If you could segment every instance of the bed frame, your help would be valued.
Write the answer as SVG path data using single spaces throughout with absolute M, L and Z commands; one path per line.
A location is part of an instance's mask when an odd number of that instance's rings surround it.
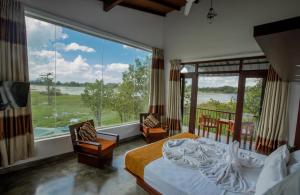
M 149 195 L 162 195 L 161 193 L 156 190 L 151 186 L 144 181 L 143 179 L 136 175 L 126 168 L 124 168 L 124 169 L 136 178 L 136 183 L 147 192 L 148 192 Z

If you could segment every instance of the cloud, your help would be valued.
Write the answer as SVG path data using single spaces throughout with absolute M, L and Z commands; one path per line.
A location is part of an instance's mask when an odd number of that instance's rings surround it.
M 61 54 L 57 52 L 53 51 L 46 50 L 42 50 L 40 51 L 31 51 L 31 55 L 43 58 L 52 59 L 54 59 L 56 57 L 60 58 L 61 56 Z
M 67 51 L 77 51 L 77 50 L 85 52 L 90 52 L 88 53 L 93 52 L 94 52 L 96 51 L 92 48 L 86 46 L 80 45 L 77 43 L 73 42 L 69 44 L 64 47 L 64 50 Z
M 40 51 L 29 51 L 29 62 L 30 80 L 34 80 L 40 77 L 40 75 L 49 72 L 56 72 L 56 81 L 67 82 L 71 81 L 82 82 L 93 82 L 97 79 L 99 79 L 101 74 L 100 75 L 98 66 L 88 64 L 86 59 L 79 55 L 72 60 L 67 60 L 63 57 L 61 53 L 53 51 L 47 50 Z
M 105 67 L 103 71 L 103 79 L 105 83 L 120 83 L 122 80 L 122 76 L 123 72 L 127 71 L 129 67 L 129 64 L 119 63 L 113 63 L 106 66 Z
M 66 60 L 61 53 L 50 50 L 42 50 L 40 51 L 29 51 L 29 63 L 30 79 L 34 80 L 39 78 L 41 74 L 44 74 L 48 72 L 56 72 L 56 81 L 67 82 L 74 81 L 82 83 L 87 82 L 94 82 L 97 78 L 98 80 L 102 79 L 102 75 L 105 83 L 118 83 L 122 81 L 122 73 L 128 70 L 129 64 L 118 63 L 114 63 L 106 65 L 96 64 L 88 64 L 87 59 L 79 55 L 71 60 Z M 54 59 L 56 55 L 56 60 Z
M 113 64 L 109 64 L 107 67 L 106 71 L 113 72 L 122 72 L 126 71 L 129 67 L 129 64 L 117 63 L 111 63 Z
M 55 26 L 54 24 L 48 23 L 43 21 L 28 17 L 26 17 L 26 26 L 28 43 L 28 47 L 37 49 L 46 47 L 54 41 L 66 39 L 69 38 L 67 34 L 63 32 L 63 28 L 59 26 Z

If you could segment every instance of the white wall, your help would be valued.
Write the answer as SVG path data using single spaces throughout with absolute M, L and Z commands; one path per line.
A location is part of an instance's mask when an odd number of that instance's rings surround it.
M 218 15 L 212 24 L 208 24 L 206 17 L 209 7 L 210 1 L 206 0 L 201 0 L 198 4 L 194 4 L 189 16 L 184 16 L 182 12 L 173 12 L 168 15 L 165 22 L 164 31 L 164 39 L 165 59 L 168 63 L 170 59 L 176 58 L 188 61 L 197 60 L 207 58 L 214 58 L 239 55 L 249 55 L 261 52 L 253 36 L 253 26 L 293 17 L 300 15 L 300 0 L 291 0 L 287 1 L 281 0 L 249 0 L 245 1 L 237 0 L 214 0 L 214 7 Z
M 294 144 L 295 136 L 297 121 L 298 112 L 300 95 L 300 82 L 291 82 L 289 86 L 289 105 L 288 109 L 289 127 L 289 143 L 292 147 Z
M 98 0 L 21 0 L 28 6 L 43 11 L 48 12 L 53 15 L 77 22 L 94 28 L 100 30 L 128 39 L 153 47 L 163 48 L 163 26 L 164 18 L 159 16 L 122 7 L 117 6 L 108 12 L 104 12 L 102 8 L 102 3 Z

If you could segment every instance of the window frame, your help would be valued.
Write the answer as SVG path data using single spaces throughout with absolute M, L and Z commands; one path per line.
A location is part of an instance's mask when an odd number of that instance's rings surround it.
M 61 17 L 55 16 L 49 13 L 42 11 L 26 6 L 25 7 L 25 17 L 29 17 L 35 19 L 55 25 L 71 29 L 72 30 L 92 36 L 102 39 L 108 40 L 117 43 L 125 45 L 141 50 L 152 53 L 152 47 L 120 36 L 86 25 L 67 19 Z M 135 124 L 139 123 L 137 119 L 136 121 L 132 121 L 111 125 L 105 125 L 100 127 L 96 127 L 97 131 L 99 131 L 114 127 L 124 127 Z M 34 137 L 34 140 L 37 141 L 57 138 L 69 135 L 71 133 L 68 132 L 64 133 L 60 133 L 55 135 L 49 136 Z

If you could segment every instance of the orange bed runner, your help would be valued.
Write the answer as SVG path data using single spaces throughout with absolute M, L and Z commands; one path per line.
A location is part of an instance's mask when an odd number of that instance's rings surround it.
M 193 138 L 195 138 L 199 137 L 195 135 L 190 133 L 182 133 L 177 135 L 176 135 L 166 139 L 158 141 L 154 143 L 135 149 L 128 152 L 127 153 L 125 157 L 125 168 L 133 174 L 143 179 L 144 175 L 144 169 L 146 165 L 155 160 L 161 157 L 162 157 L 162 147 L 165 141 L 169 139 Z

